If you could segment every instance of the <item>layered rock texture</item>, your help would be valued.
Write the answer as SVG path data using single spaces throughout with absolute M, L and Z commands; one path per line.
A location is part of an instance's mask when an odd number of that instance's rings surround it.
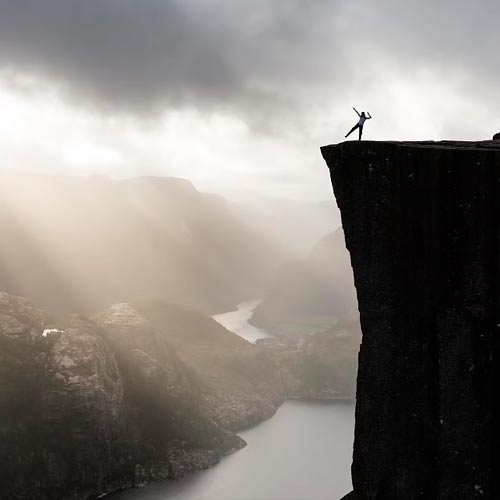
M 350 253 L 358 299 L 363 336 L 359 359 L 355 439 L 352 473 L 354 492 L 347 498 L 359 500 L 467 500 L 500 498 L 497 475 L 500 468 L 500 405 L 496 391 L 500 377 L 500 147 L 497 142 L 466 143 L 462 142 L 366 142 L 345 143 L 322 148 L 322 153 L 330 169 L 333 188 L 341 212 L 347 247 Z

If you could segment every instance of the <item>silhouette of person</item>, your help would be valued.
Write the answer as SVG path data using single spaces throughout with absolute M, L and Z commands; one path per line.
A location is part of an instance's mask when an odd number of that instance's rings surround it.
M 345 137 L 347 138 L 349 135 L 357 129 L 359 129 L 359 140 L 361 140 L 362 136 L 363 128 L 365 121 L 372 118 L 369 112 L 368 111 L 366 115 L 364 111 L 360 114 L 353 106 L 354 111 L 358 114 L 359 120 L 357 124 L 351 129 Z

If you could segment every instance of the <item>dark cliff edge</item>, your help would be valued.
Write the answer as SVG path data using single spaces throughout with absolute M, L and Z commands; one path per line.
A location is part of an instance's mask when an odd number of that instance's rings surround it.
M 363 141 L 322 147 L 322 154 L 329 167 L 334 191 L 341 213 L 347 248 L 350 252 L 358 299 L 363 337 L 359 357 L 355 437 L 352 473 L 354 491 L 345 498 L 360 500 L 465 499 L 496 499 L 500 497 L 500 483 L 496 478 L 500 465 L 500 399 L 496 392 L 500 378 L 500 256 L 500 145 L 496 142 L 373 142 Z

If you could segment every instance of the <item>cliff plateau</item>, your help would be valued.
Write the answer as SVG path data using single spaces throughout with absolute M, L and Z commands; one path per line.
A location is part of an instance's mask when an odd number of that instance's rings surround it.
M 500 209 L 500 147 L 498 142 L 374 142 L 362 141 L 322 147 L 322 154 L 329 167 L 335 196 L 341 212 L 346 244 L 350 253 L 358 299 L 362 331 L 357 388 L 356 424 L 352 475 L 354 491 L 346 498 L 360 500 L 467 500 L 500 498 L 500 487 L 497 477 L 500 467 L 500 403 L 496 392 L 500 378 Z

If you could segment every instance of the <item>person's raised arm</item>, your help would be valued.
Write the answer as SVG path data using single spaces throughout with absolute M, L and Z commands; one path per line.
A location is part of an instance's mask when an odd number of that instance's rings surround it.
M 367 114 L 367 119 L 371 119 L 372 117 L 368 111 Z
M 357 109 L 353 107 L 353 110 L 357 113 L 358 117 L 361 117 L 360 113 L 356 110 Z

